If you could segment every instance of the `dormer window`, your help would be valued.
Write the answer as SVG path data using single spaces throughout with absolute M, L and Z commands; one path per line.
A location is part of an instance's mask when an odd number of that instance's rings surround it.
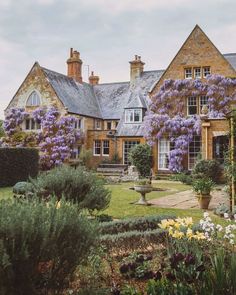
M 125 122 L 128 123 L 138 123 L 142 122 L 142 109 L 126 109 L 125 112 Z
M 41 102 L 39 95 L 36 91 L 33 91 L 28 98 L 26 104 L 26 106 L 38 106 L 42 103 Z

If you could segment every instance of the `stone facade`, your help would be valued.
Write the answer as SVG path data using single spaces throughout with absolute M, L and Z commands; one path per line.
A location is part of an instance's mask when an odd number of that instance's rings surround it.
M 127 163 L 127 151 L 133 144 L 145 142 L 142 131 L 142 119 L 148 107 L 148 100 L 153 98 L 160 88 L 165 79 L 185 79 L 185 68 L 191 69 L 209 67 L 212 74 L 219 74 L 231 77 L 236 77 L 236 54 L 231 54 L 229 59 L 222 55 L 201 29 L 197 25 L 182 46 L 166 70 L 144 71 L 144 63 L 138 55 L 130 62 L 130 82 L 99 84 L 99 77 L 92 72 L 88 83 L 84 83 L 82 77 L 82 60 L 78 51 L 71 49 L 67 62 L 68 68 L 67 76 L 55 72 L 42 67 L 36 62 L 8 106 L 6 112 L 13 107 L 25 107 L 28 98 L 32 91 L 36 91 L 40 97 L 42 106 L 48 107 L 53 106 L 57 107 L 63 115 L 70 114 L 80 117 L 83 121 L 82 127 L 85 135 L 84 148 L 93 150 L 93 165 L 97 165 L 102 161 L 112 160 L 116 153 L 123 163 Z M 226 120 L 203 120 L 202 137 L 202 156 L 208 159 L 213 158 L 213 140 L 217 135 L 227 132 L 229 128 Z M 153 146 L 153 172 L 158 173 L 169 173 L 168 169 L 159 169 L 159 143 Z M 109 155 L 103 155 L 103 141 L 109 142 Z M 95 155 L 95 142 L 100 142 L 100 154 Z M 189 160 L 187 156 L 183 163 L 188 170 Z M 26 110 L 33 110 L 37 106 L 28 106 Z M 127 122 L 127 113 L 133 121 Z M 139 110 L 138 120 L 133 118 Z M 187 99 L 186 102 L 186 116 L 187 114 Z

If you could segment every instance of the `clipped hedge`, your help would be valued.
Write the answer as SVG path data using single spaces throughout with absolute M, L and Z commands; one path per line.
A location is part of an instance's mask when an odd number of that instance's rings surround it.
M 174 215 L 159 215 L 157 216 L 138 217 L 136 218 L 129 218 L 121 220 L 106 222 L 101 223 L 100 227 L 100 231 L 102 235 L 115 235 L 126 232 L 133 231 L 142 231 L 153 230 L 158 228 L 158 224 L 164 219 L 173 219 L 177 217 Z
M 124 232 L 117 234 L 110 234 L 104 235 L 100 237 L 101 244 L 109 249 L 119 249 L 119 251 L 127 251 L 134 250 L 139 248 L 143 248 L 165 242 L 166 236 L 166 231 L 162 229 L 159 228 L 157 229 L 146 231 L 134 231 Z
M 37 176 L 38 172 L 38 167 L 39 157 L 38 150 L 34 148 L 0 148 L 0 187 L 11 186 L 15 185 L 18 182 L 27 180 L 29 176 L 33 177 Z

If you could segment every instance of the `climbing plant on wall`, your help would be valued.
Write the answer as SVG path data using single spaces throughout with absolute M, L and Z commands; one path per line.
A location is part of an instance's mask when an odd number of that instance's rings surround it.
M 83 137 L 81 131 L 75 128 L 75 123 L 78 119 L 73 116 L 61 116 L 60 112 L 57 109 L 53 108 L 46 110 L 39 108 L 30 114 L 23 109 L 14 108 L 9 111 L 4 122 L 4 128 L 7 136 L 3 139 L 3 143 L 8 146 L 22 146 L 20 147 L 37 145 L 40 150 L 40 165 L 42 170 L 48 170 L 65 162 L 69 159 L 74 147 Z M 22 128 L 22 124 L 25 119 L 31 117 L 34 121 L 34 122 L 41 125 L 41 129 L 36 132 L 25 132 Z
M 199 114 L 190 117 L 186 117 L 185 102 L 186 98 L 192 96 L 198 97 L 203 96 L 208 96 L 208 114 L 209 118 L 223 118 L 230 109 L 230 104 L 236 101 L 236 79 L 228 78 L 218 75 L 209 75 L 205 81 L 189 79 L 177 80 L 169 79 L 165 81 L 156 95 L 152 97 L 148 110 L 144 119 L 144 129 L 145 137 L 150 145 L 154 144 L 159 139 L 165 136 L 169 137 L 173 147 L 169 155 L 169 169 L 178 172 L 184 168 L 182 164 L 184 155 L 187 154 L 189 144 L 193 139 L 194 135 L 200 135 L 201 131 L 201 122 Z

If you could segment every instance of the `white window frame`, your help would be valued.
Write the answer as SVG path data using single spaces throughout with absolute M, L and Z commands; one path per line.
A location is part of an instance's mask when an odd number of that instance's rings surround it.
M 103 140 L 102 143 L 102 155 L 105 156 L 109 156 L 110 154 L 110 141 L 108 140 Z M 104 148 L 108 149 L 108 154 L 104 153 Z
M 127 148 L 126 145 L 128 142 L 130 146 L 129 145 L 128 153 L 130 149 L 135 146 L 141 143 L 140 142 L 139 140 L 126 140 L 124 141 L 123 142 L 123 164 L 127 164 L 129 165 L 129 164 L 128 160 L 127 163 L 125 161 L 125 152 Z
M 101 156 L 101 151 L 102 147 L 101 144 L 101 140 L 94 140 L 93 147 L 93 155 L 96 156 Z M 96 153 L 96 149 L 99 148 L 100 149 L 100 153 Z
M 141 123 L 142 121 L 142 109 L 126 109 L 125 112 L 125 123 Z M 137 121 L 135 121 L 135 113 L 138 113 L 139 115 L 139 120 Z
M 202 71 L 201 67 L 195 67 L 194 70 L 194 78 L 197 79 L 201 79 L 202 75 Z
M 169 161 L 170 145 L 170 140 L 167 138 L 162 138 L 158 140 L 158 170 L 162 170 L 167 171 L 169 170 L 168 166 L 167 168 L 163 167 L 163 165 L 161 165 L 161 157 L 162 153 L 163 155 L 168 157 L 168 161 Z M 165 147 L 167 147 L 167 150 L 161 152 L 161 146 L 162 142 L 165 142 L 166 143 Z
M 187 116 L 193 116 L 198 114 L 198 97 L 194 96 L 190 96 L 188 97 L 187 98 Z M 192 106 L 196 106 L 196 113 L 194 114 L 190 114 L 189 111 L 189 107 L 190 107 Z M 194 98 L 196 102 L 196 104 L 190 104 L 190 99 L 193 99 Z
M 205 95 L 203 95 L 199 97 L 199 112 L 200 114 L 204 105 L 205 107 L 205 104 L 208 108 L 208 97 Z M 205 101 L 204 102 L 204 103 L 201 102 Z
M 40 106 L 41 104 L 41 98 L 38 92 L 39 91 L 33 90 L 28 97 L 26 101 L 26 107 L 33 107 Z
M 193 75 L 192 68 L 185 68 L 184 71 L 185 75 L 185 79 L 192 79 Z
M 26 119 L 25 119 L 24 123 L 23 127 L 24 125 L 24 130 L 27 132 L 34 131 L 36 132 L 42 129 L 41 124 L 37 123 L 33 118 L 28 118 Z M 26 127 L 27 123 L 28 120 L 29 122 L 29 126 L 28 130 Z M 34 127 L 34 128 L 31 127 L 35 126 Z
M 192 142 L 189 144 L 188 149 L 188 170 L 192 170 L 196 162 L 198 154 L 201 153 L 202 141 L 201 143 L 201 136 L 199 136 L 195 135 Z M 194 144 L 193 148 L 195 149 L 196 148 L 196 144 L 195 144 L 196 142 L 200 143 L 200 147 L 199 151 L 195 151 L 190 153 L 190 146 L 193 142 Z M 196 137 L 198 137 L 200 140 L 196 141 Z M 190 159 L 194 159 L 193 164 L 192 161 L 190 161 Z M 189 156 L 191 155 L 196 155 L 194 156 Z
M 210 66 L 207 66 L 203 67 L 203 78 L 206 78 L 208 74 L 209 76 L 211 73 L 211 67 Z

